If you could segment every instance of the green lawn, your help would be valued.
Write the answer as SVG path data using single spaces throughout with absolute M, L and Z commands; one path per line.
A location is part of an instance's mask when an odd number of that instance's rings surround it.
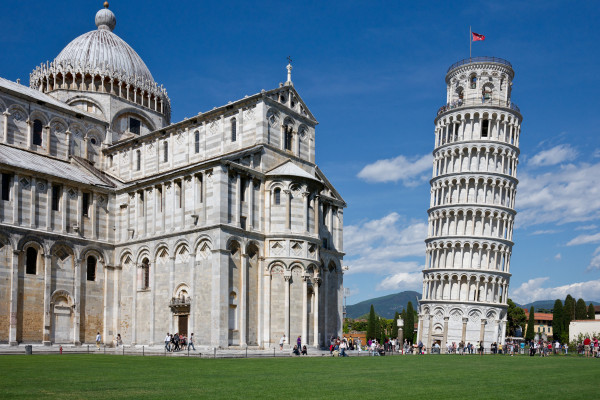
M 384 357 L 241 359 L 214 359 L 94 355 L 11 355 L 0 357 L 0 398 L 49 398 L 76 399 L 151 398 L 176 400 L 190 398 L 265 398 L 269 399 L 322 398 L 333 399 L 366 398 L 462 399 L 466 398 L 489 399 L 533 398 L 546 399 L 588 399 L 599 398 L 600 360 L 571 357 L 483 356 L 404 356 Z

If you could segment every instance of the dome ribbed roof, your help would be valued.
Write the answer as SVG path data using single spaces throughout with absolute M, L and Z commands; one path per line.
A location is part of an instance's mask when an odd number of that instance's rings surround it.
M 111 11 L 106 8 L 97 12 L 95 20 L 98 29 L 84 34 L 71 41 L 59 54 L 53 62 L 57 63 L 70 64 L 75 67 L 79 65 L 87 71 L 102 70 L 108 68 L 116 72 L 132 78 L 138 77 L 154 83 L 152 75 L 143 61 L 135 51 L 123 40 L 112 32 L 116 24 L 116 18 Z

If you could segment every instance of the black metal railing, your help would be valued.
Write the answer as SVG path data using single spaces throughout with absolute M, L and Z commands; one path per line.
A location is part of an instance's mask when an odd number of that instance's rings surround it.
M 443 106 L 438 109 L 437 116 L 447 111 L 463 107 L 480 106 L 493 106 L 504 107 L 509 108 L 520 113 L 520 110 L 518 106 L 510 100 L 506 101 L 502 99 L 486 98 L 482 96 L 480 97 L 476 97 L 456 100 Z
M 483 56 L 473 57 L 464 59 L 457 62 L 451 65 L 448 69 L 447 73 L 456 68 L 463 65 L 480 62 L 492 62 L 502 64 L 507 66 L 512 69 L 512 64 L 508 61 L 504 59 L 495 57 Z

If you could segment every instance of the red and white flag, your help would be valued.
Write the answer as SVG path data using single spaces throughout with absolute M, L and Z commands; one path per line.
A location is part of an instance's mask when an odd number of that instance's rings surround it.
M 472 33 L 472 41 L 481 41 L 485 40 L 485 36 L 484 35 L 473 32 Z

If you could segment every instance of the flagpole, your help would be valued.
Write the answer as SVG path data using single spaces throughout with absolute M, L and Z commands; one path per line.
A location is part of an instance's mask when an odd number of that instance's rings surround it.
M 470 57 L 469 57 L 471 60 L 471 56 L 472 40 L 472 36 L 471 25 L 470 27 L 469 39 L 470 45 Z

